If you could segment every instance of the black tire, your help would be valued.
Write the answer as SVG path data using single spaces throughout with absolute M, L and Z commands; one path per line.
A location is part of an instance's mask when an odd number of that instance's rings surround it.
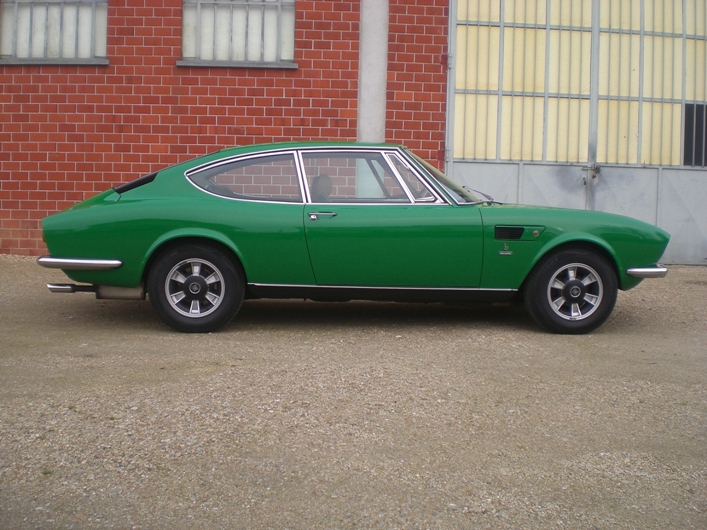
M 148 291 L 151 304 L 163 321 L 178 331 L 190 333 L 200 333 L 213 331 L 227 324 L 239 310 L 244 296 L 244 279 L 241 269 L 221 253 L 210 246 L 198 244 L 191 244 L 167 250 L 157 258 L 149 274 L 148 281 Z
M 605 322 L 612 312 L 616 302 L 618 291 L 618 283 L 614 269 L 601 254 L 585 249 L 566 249 L 552 254 L 539 262 L 528 277 L 524 293 L 527 310 L 536 322 L 551 332 L 566 334 L 581 334 L 591 332 Z

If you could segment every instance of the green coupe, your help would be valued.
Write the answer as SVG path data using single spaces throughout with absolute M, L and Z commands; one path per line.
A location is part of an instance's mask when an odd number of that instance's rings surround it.
M 668 270 L 658 264 L 670 237 L 664 230 L 630 218 L 604 213 L 502 204 L 458 184 L 404 148 L 393 145 L 334 143 L 287 143 L 232 148 L 167 168 L 107 191 L 43 220 L 44 237 L 51 255 L 37 259 L 41 266 L 61 269 L 78 284 L 48 284 L 52 292 L 95 291 L 97 298 L 144 299 L 146 294 L 164 322 L 183 332 L 208 332 L 224 326 L 236 314 L 245 298 L 304 298 L 316 300 L 481 301 L 523 300 L 531 316 L 546 329 L 560 333 L 586 333 L 600 326 L 611 314 L 619 291 L 634 287 L 644 278 L 664 277 Z

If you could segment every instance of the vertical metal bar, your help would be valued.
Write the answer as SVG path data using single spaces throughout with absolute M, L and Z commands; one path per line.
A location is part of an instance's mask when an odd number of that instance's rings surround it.
M 611 82 L 612 58 L 612 40 L 613 34 L 611 33 L 612 25 L 613 5 L 610 0 L 609 1 L 609 32 L 607 33 L 609 53 L 608 64 L 606 65 L 607 77 L 607 87 L 606 102 L 607 106 L 606 119 L 606 126 L 605 159 L 603 162 L 609 163 L 609 137 L 611 114 L 610 110 L 611 96 Z
M 692 142 L 692 160 L 690 164 L 684 164 L 695 166 L 695 148 L 697 145 L 697 19 L 695 18 L 695 31 L 694 40 L 695 48 L 694 81 L 692 85 L 692 139 L 684 138 L 683 142 Z M 684 38 L 687 34 L 687 26 L 685 26 L 685 22 L 683 22 L 683 39 L 688 40 Z M 697 16 L 697 0 L 694 0 L 693 4 L 695 11 L 695 17 Z M 687 108 L 684 99 L 683 100 L 682 108 L 685 109 L 685 114 L 687 114 Z M 683 21 L 686 21 L 685 12 L 683 8 Z M 685 62 L 687 62 L 687 54 L 684 50 Z M 683 149 L 683 163 L 686 162 Z M 683 138 L 684 136 L 685 132 L 685 128 L 683 125 Z M 686 42 L 682 49 L 685 50 L 687 44 Z M 683 72 L 687 69 L 683 64 Z M 686 94 L 684 90 L 682 94 Z
M 474 116 L 473 145 L 473 158 L 478 159 L 478 131 L 476 126 L 478 113 L 479 97 L 479 62 L 480 64 L 478 53 L 480 49 L 480 34 L 481 30 L 480 21 L 480 12 L 477 16 L 477 31 L 476 58 L 475 56 L 476 64 L 475 76 L 476 81 L 475 94 Z M 467 42 L 468 40 L 468 36 L 469 26 L 467 26 Z M 467 56 L 468 54 L 468 47 L 467 49 Z M 465 88 L 466 86 L 466 79 L 465 81 Z
M 261 7 L 261 32 L 260 37 L 261 35 L 260 44 L 261 44 L 260 49 L 260 61 L 264 61 L 265 57 L 264 55 L 265 39 L 265 19 L 266 9 L 264 3 Z
M 79 53 L 79 36 L 80 12 L 79 5 L 77 2 L 76 7 L 76 32 L 74 38 L 75 48 L 74 53 L 74 57 L 78 59 Z
M 450 177 L 454 178 L 454 156 L 455 124 L 457 119 L 456 98 L 456 93 L 458 88 L 456 82 L 456 71 L 457 67 L 456 46 L 459 25 L 457 0 L 451 0 L 450 7 L 450 12 L 448 24 L 449 38 L 448 50 L 447 51 L 448 61 L 447 84 L 448 82 L 447 101 L 447 112 L 448 116 L 446 125 L 445 158 L 445 171 Z
M 64 31 L 64 24 L 65 4 L 60 4 L 59 28 L 59 57 L 64 57 L 63 49 Z
M 281 61 L 281 46 L 282 22 L 282 0 L 278 0 L 277 9 L 277 19 L 276 42 L 276 61 L 279 62 Z
M 525 19 L 525 23 L 522 28 L 522 35 L 523 35 L 521 43 L 523 49 L 521 57 L 522 70 L 521 81 L 521 115 L 520 138 L 520 148 L 519 150 L 520 160 L 524 160 L 523 146 L 524 146 L 525 133 L 524 129 L 525 125 L 525 107 L 527 98 L 526 95 L 526 86 L 525 88 L 526 72 L 528 67 L 525 54 L 526 45 L 527 29 L 526 25 L 528 21 L 527 16 L 527 6 L 526 4 Z M 515 9 L 517 2 L 514 5 L 514 29 L 517 27 L 517 23 Z M 515 52 L 516 48 L 515 43 L 516 32 L 514 31 L 514 65 L 515 63 Z
M 573 20 L 574 2 L 570 2 L 569 27 L 568 65 L 568 73 L 567 102 L 568 106 L 567 113 L 567 130 L 566 161 L 570 162 L 570 146 L 569 135 L 571 128 L 570 118 L 571 112 L 571 104 L 572 100 L 571 95 L 572 90 L 571 85 L 573 58 L 572 48 L 573 40 Z
M 496 160 L 500 160 L 501 155 L 502 125 L 502 104 L 503 82 L 504 69 L 505 25 L 504 17 L 505 13 L 505 0 L 501 0 L 499 19 L 500 26 L 499 30 L 499 72 L 497 118 L 496 156 Z
M 213 24 L 212 47 L 212 55 L 211 59 L 216 61 L 217 55 L 217 31 L 218 27 L 217 25 L 218 3 L 216 2 L 212 3 L 213 14 Z
M 516 55 L 515 57 L 517 31 L 516 22 L 517 2 L 514 1 L 513 8 L 512 30 L 513 39 L 512 37 L 513 42 L 511 60 L 512 64 L 511 79 L 511 121 L 509 129 L 510 139 L 510 151 L 509 155 L 511 160 L 513 159 L 513 150 L 514 130 L 513 125 L 515 112 L 513 112 L 514 106 L 513 106 L 515 95 L 515 84 L 516 62 Z M 522 155 L 520 159 L 522 160 Z
M 17 29 L 18 27 L 18 15 L 19 17 L 18 8 L 18 0 L 14 0 L 14 22 L 13 26 L 12 49 L 12 56 L 17 58 L 17 42 L 19 37 Z
M 234 29 L 235 31 L 234 24 L 234 13 L 235 3 L 230 3 L 229 15 L 230 17 L 228 26 L 229 26 L 228 51 L 228 60 L 232 61 L 236 60 L 233 54 L 233 45 Z
M 467 83 L 469 63 L 468 51 L 469 35 L 469 0 L 466 0 L 467 8 L 467 18 L 465 28 L 464 52 L 463 93 L 463 113 L 462 144 L 463 148 L 462 157 L 466 159 L 467 157 L 467 128 L 468 124 L 467 117 L 467 105 L 469 95 L 467 93 L 468 88 Z
M 618 36 L 619 40 L 618 67 L 618 92 L 617 105 L 618 107 L 616 133 L 617 131 L 617 142 L 616 163 L 626 163 L 620 159 L 622 139 L 621 132 L 621 113 L 622 83 L 623 71 L 622 66 L 623 44 L 623 2 L 619 2 L 619 31 Z M 628 104 L 630 107 L 630 102 Z
M 43 57 L 47 57 L 48 47 L 48 39 L 49 33 L 48 29 L 49 15 L 49 4 L 47 3 L 44 5 L 45 9 L 45 25 L 44 38 Z
M 93 58 L 95 57 L 96 29 L 96 18 L 97 2 L 94 0 L 92 4 L 92 18 L 91 29 L 90 52 L 90 57 Z
M 686 106 L 687 56 L 687 41 L 686 37 L 687 33 L 686 4 L 687 0 L 683 0 L 682 3 L 682 65 L 682 91 L 681 114 L 687 114 Z M 683 118 L 681 122 L 683 125 L 680 131 L 680 148 L 679 165 L 684 164 L 685 140 L 685 118 Z M 693 98 L 696 99 L 696 89 L 693 93 Z M 695 45 L 694 53 L 695 57 L 697 51 Z M 697 73 L 695 70 L 694 79 L 696 80 Z M 693 160 L 694 158 L 694 148 L 693 150 Z M 693 125 L 695 121 L 693 117 Z
M 659 164 L 664 166 L 663 153 L 663 147 L 665 139 L 664 123 L 665 107 L 664 107 L 666 99 L 665 86 L 661 86 L 661 100 L 660 125 L 659 129 L 660 133 L 660 146 L 659 150 L 660 156 Z M 666 67 L 666 43 L 668 37 L 664 36 L 662 38 L 662 78 L 665 79 Z M 662 5 L 662 25 L 663 35 L 665 35 L 666 17 L 665 9 L 667 3 L 663 0 Z M 672 37 L 671 39 L 671 48 L 672 46 Z M 671 89 L 671 98 L 672 96 L 672 87 Z
M 670 148 L 669 165 L 675 165 L 672 158 L 674 147 L 674 136 L 675 106 L 674 102 L 675 98 L 675 81 L 672 75 L 669 76 L 672 81 L 671 86 L 670 121 Z M 684 95 L 685 75 L 685 53 L 682 54 L 681 75 L 681 80 L 682 91 Z M 671 69 L 674 71 L 675 51 L 675 39 L 674 35 L 671 39 Z M 675 4 L 673 4 L 672 17 L 672 34 L 675 34 Z M 683 36 L 682 40 L 683 48 L 684 50 L 684 42 L 685 26 L 683 22 L 682 32 Z M 684 4 L 684 0 L 679 4 L 680 5 Z
M 643 112 L 643 101 L 645 85 L 644 76 L 645 61 L 644 58 L 645 45 L 644 41 L 645 37 L 645 9 L 644 2 L 641 1 L 639 19 L 640 23 L 639 30 L 639 76 L 638 80 L 639 84 L 638 91 L 638 130 L 637 153 L 637 163 L 642 164 L 642 158 Z
M 551 33 L 550 26 L 551 0 L 546 0 L 546 10 L 545 29 L 546 33 L 545 38 L 545 66 L 544 85 L 543 108 L 543 122 L 542 151 L 541 160 L 546 163 L 547 160 L 547 146 L 549 133 L 548 129 L 549 85 L 550 51 L 550 37 Z
M 597 161 L 598 125 L 599 77 L 600 23 L 600 2 L 594 1 L 592 7 L 592 24 L 590 72 L 590 117 L 589 130 L 588 165 L 596 165 Z M 591 187 L 588 183 L 587 188 L 589 197 Z
M 34 38 L 33 31 L 34 6 L 35 4 L 31 3 L 29 5 L 29 22 L 28 35 L 29 33 L 28 42 L 28 56 L 33 58 L 33 42 Z
M 561 89 L 562 68 L 563 66 L 562 62 L 561 43 L 563 33 L 562 16 L 562 3 L 560 0 L 559 5 L 559 20 L 558 41 L 558 51 L 557 62 L 558 66 L 557 83 L 557 96 L 556 129 L 555 158 L 556 162 L 560 161 L 559 145 L 560 131 L 559 127 L 560 125 L 560 103 L 562 98 L 560 97 Z M 568 109 L 569 107 L 569 97 L 568 100 Z
M 486 146 L 483 160 L 489 160 L 489 134 L 490 120 L 489 116 L 490 112 L 491 91 L 490 84 L 490 67 L 492 59 L 491 50 L 491 13 L 489 10 L 489 32 L 487 56 L 487 62 L 489 66 L 487 72 L 486 105 Z M 497 124 L 497 130 L 500 126 L 500 123 Z M 500 104 L 499 100 L 498 104 Z
M 651 104 L 652 108 L 651 115 L 651 132 L 650 137 L 651 157 L 652 161 L 653 141 L 653 130 L 655 122 L 655 103 L 656 99 L 655 94 L 655 47 L 656 39 L 655 32 L 656 34 L 655 15 L 655 0 L 652 0 L 653 10 L 653 23 L 654 23 L 652 40 L 653 44 L 652 49 L 652 76 L 651 85 L 652 89 L 651 96 Z M 659 162 L 660 165 L 660 159 Z
M 628 27 L 629 47 L 628 90 L 627 100 L 628 104 L 627 113 L 627 123 L 626 164 L 629 164 L 631 159 L 630 150 L 631 125 L 632 87 L 632 63 L 633 55 L 632 57 L 633 29 L 632 25 L 633 23 L 633 2 L 629 2 L 629 23 Z
M 535 51 L 533 59 L 533 75 L 532 92 L 533 96 L 531 100 L 532 108 L 531 135 L 531 154 L 530 159 L 535 160 L 534 148 L 536 141 L 535 129 L 536 113 L 536 94 L 537 72 L 537 60 L 538 52 L 537 48 L 538 38 L 538 7 L 542 0 L 537 0 L 535 6 L 535 20 L 533 32 L 534 40 L 535 41 L 534 48 Z
M 195 24 L 196 28 L 195 43 L 195 59 L 201 59 L 201 12 L 202 0 L 196 0 L 196 17 Z
M 580 28 L 579 59 L 579 81 L 578 79 L 579 86 L 577 103 L 578 107 L 578 118 L 581 118 L 581 111 L 583 99 L 582 94 L 583 64 L 583 39 L 585 31 L 584 26 L 584 0 L 582 0 L 580 8 L 581 9 L 580 22 Z M 579 162 L 581 159 L 580 153 L 581 137 L 581 132 L 580 127 L 577 127 L 577 157 L 575 162 Z M 568 98 L 568 112 L 569 110 L 569 104 L 572 100 Z M 590 68 L 591 66 L 591 60 L 590 62 Z
M 246 0 L 245 7 L 245 31 L 244 40 L 245 38 L 244 45 L 244 60 L 248 61 L 249 53 L 249 42 L 250 20 L 250 4 Z

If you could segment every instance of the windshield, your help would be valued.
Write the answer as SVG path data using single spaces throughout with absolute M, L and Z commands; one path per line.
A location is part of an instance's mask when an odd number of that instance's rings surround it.
M 426 169 L 453 198 L 457 202 L 461 204 L 477 204 L 486 202 L 486 200 L 477 196 L 469 189 L 455 182 L 443 173 L 423 159 L 411 152 L 407 151 L 418 162 Z

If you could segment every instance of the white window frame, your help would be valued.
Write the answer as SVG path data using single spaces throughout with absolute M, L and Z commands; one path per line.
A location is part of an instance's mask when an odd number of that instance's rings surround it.
M 106 54 L 107 44 L 107 14 L 108 0 L 0 0 L 0 64 L 90 64 L 105 65 L 109 64 Z
M 294 58 L 295 26 L 295 0 L 183 0 L 182 59 L 177 62 L 177 66 L 284 68 L 297 68 Z M 277 27 L 272 27 L 274 21 Z

